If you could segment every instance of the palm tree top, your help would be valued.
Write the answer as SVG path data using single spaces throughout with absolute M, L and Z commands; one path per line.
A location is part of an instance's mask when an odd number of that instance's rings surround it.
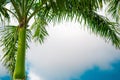
M 99 35 L 102 37 L 107 41 L 112 43 L 116 48 L 120 48 L 120 30 L 118 22 L 119 18 L 119 11 L 120 5 L 119 7 L 120 1 L 118 0 L 110 0 L 112 1 L 106 0 L 0 0 L 0 22 L 2 22 L 6 20 L 7 17 L 8 21 L 12 18 L 10 15 L 11 13 L 18 22 L 20 24 L 12 26 L 7 24 L 6 24 L 4 28 L 1 28 L 0 35 L 1 33 L 1 46 L 3 46 L 4 55 L 3 56 L 2 60 L 6 66 L 10 69 L 12 74 L 14 72 L 16 57 L 17 52 L 18 48 L 18 40 L 20 29 L 23 27 L 25 27 L 27 35 L 26 36 L 26 41 L 27 42 L 31 40 L 31 38 L 35 40 L 36 41 L 40 41 L 38 42 L 43 43 L 44 40 L 48 33 L 46 29 L 46 25 L 50 22 L 59 22 L 63 20 L 72 20 L 74 19 L 80 23 L 83 22 L 88 26 L 86 27 L 92 31 L 90 32 L 96 33 L 94 34 Z M 97 10 L 103 7 L 103 3 L 105 4 L 109 4 L 108 11 L 110 13 L 112 13 L 112 16 L 117 20 L 117 24 L 116 22 L 112 22 L 106 17 L 101 15 L 96 12 Z M 28 24 L 31 18 L 34 18 L 34 22 L 31 27 Z M 6 7 L 7 3 L 8 4 L 11 6 L 10 8 Z M 28 48 L 28 44 L 26 43 L 26 44 Z

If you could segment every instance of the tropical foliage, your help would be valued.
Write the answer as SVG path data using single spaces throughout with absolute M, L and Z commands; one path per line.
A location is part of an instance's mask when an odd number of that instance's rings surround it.
M 72 20 L 74 19 L 80 23 L 83 22 L 88 26 L 87 28 L 97 35 L 99 35 L 104 38 L 108 41 L 112 43 L 116 48 L 120 48 L 120 30 L 119 25 L 120 7 L 120 1 L 118 0 L 71 0 L 0 0 L 0 22 L 10 22 L 11 19 L 13 19 L 10 15 L 14 16 L 18 23 L 18 25 L 11 25 L 7 24 L 3 25 L 2 26 L 0 29 L 1 38 L 0 38 L 2 49 L 3 47 L 3 53 L 2 61 L 4 64 L 8 69 L 13 77 L 14 80 L 17 79 L 25 79 L 26 76 L 25 71 L 25 58 L 26 50 L 28 46 L 28 43 L 26 43 L 32 39 L 41 43 L 43 43 L 45 38 L 48 34 L 47 30 L 46 29 L 47 24 L 52 21 L 53 23 L 59 22 L 63 20 Z M 108 11 L 111 15 L 112 13 L 113 18 L 116 19 L 116 23 L 114 22 L 110 22 L 110 20 L 108 18 L 101 15 L 96 12 L 98 10 L 103 7 L 103 4 L 108 4 Z M 33 19 L 34 17 L 34 23 L 30 27 L 28 24 L 32 17 Z M 5 6 L 10 6 L 10 8 L 9 8 Z

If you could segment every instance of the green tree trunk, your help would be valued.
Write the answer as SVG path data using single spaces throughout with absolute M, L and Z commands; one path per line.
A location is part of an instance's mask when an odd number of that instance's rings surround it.
M 15 68 L 13 76 L 13 80 L 24 80 L 25 78 L 25 56 L 26 48 L 25 50 L 26 46 L 26 27 L 19 27 L 18 41 L 18 49 L 17 53 L 16 60 Z

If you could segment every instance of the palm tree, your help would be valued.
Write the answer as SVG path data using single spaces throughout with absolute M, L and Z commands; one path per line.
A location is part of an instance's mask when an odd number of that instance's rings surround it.
M 1 27 L 1 32 L 0 30 L 1 38 L 1 45 L 3 49 L 4 54 L 2 58 L 2 60 L 4 64 L 9 70 L 12 76 L 13 76 L 13 80 L 19 79 L 21 80 L 25 79 L 26 76 L 25 71 L 25 56 L 27 47 L 29 47 L 27 42 L 31 40 L 31 38 L 35 40 L 36 41 L 40 41 L 38 42 L 43 43 L 44 39 L 48 34 L 45 26 L 50 22 L 52 21 L 55 22 L 59 22 L 59 21 L 71 19 L 71 20 L 74 18 L 79 22 L 81 23 L 81 21 L 85 23 L 91 31 L 97 35 L 99 35 L 104 38 L 106 39 L 104 40 L 110 41 L 116 48 L 120 48 L 120 33 L 118 27 L 115 23 L 109 21 L 106 17 L 100 15 L 96 12 L 100 7 L 101 9 L 104 0 L 0 0 L 0 14 L 1 22 L 6 21 L 4 20 L 10 21 L 10 16 L 9 16 L 11 13 L 18 22 L 18 25 L 13 25 L 5 24 L 4 27 Z M 30 29 L 30 27 L 28 24 L 31 18 L 33 18 L 34 16 L 34 22 Z M 10 5 L 12 7 L 10 8 L 6 7 L 6 5 Z M 118 1 L 120 2 L 119 0 L 110 0 L 113 1 Z M 109 3 L 109 0 L 106 0 L 106 2 L 108 1 Z

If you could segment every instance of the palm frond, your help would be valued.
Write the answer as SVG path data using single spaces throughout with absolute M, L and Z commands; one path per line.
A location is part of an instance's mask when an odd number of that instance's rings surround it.
M 120 28 L 117 26 L 119 25 L 113 22 L 110 22 L 107 18 L 96 13 L 92 11 L 88 11 L 90 12 L 86 12 L 82 14 L 82 18 L 85 20 L 85 24 L 87 24 L 91 30 L 93 32 L 98 35 L 99 35 L 104 38 L 108 41 L 111 41 L 113 45 L 117 48 L 120 48 Z
M 66 19 L 70 19 L 73 20 L 74 18 L 78 21 L 80 22 L 82 21 L 86 24 L 88 25 L 92 32 L 93 32 L 98 35 L 100 35 L 100 36 L 105 38 L 106 40 L 111 41 L 113 45 L 117 48 L 120 48 L 120 30 L 117 24 L 113 24 L 115 23 L 109 21 L 107 18 L 96 13 L 97 9 L 99 9 L 99 8 L 102 4 L 103 3 L 102 0 L 78 0 L 80 1 L 76 0 L 68 0 L 62 1 L 57 0 L 53 1 L 55 0 L 50 0 L 49 4 L 46 4 L 45 9 L 43 9 L 45 13 L 43 13 L 45 18 L 45 19 L 52 20 L 55 22 L 58 21 L 58 22 Z
M 68 19 L 70 16 L 72 20 L 74 16 L 75 17 L 74 15 L 76 15 L 76 11 L 80 8 L 86 10 L 91 9 L 89 10 L 94 10 L 98 9 L 103 6 L 103 0 L 45 0 L 45 1 L 43 0 L 41 4 L 40 2 L 39 4 L 37 3 L 35 4 L 38 4 L 37 7 L 42 7 L 37 14 L 40 14 L 37 16 L 41 16 L 39 15 L 44 14 L 45 19 L 48 19 L 49 21 L 55 19 L 55 21 L 59 21 L 60 19 L 60 21 L 64 19 Z M 43 6 L 40 6 L 41 5 Z
M 40 43 L 44 42 L 45 37 L 48 35 L 46 28 L 47 23 L 44 19 L 39 17 L 40 18 L 36 18 L 35 21 L 31 27 L 31 30 L 33 30 L 33 38 L 35 41 L 39 41 Z
M 94 10 L 98 9 L 98 8 L 103 6 L 103 0 L 42 0 L 36 1 L 38 0 L 34 1 L 32 8 L 31 6 L 32 11 L 37 13 L 38 17 L 39 16 L 42 14 L 43 16 L 43 13 L 46 20 L 47 18 L 50 22 L 51 18 L 53 20 L 54 17 L 55 20 L 54 16 L 58 16 L 57 17 L 59 16 L 59 18 L 57 18 L 57 21 L 62 20 L 60 19 L 65 19 L 62 17 L 66 17 L 66 12 L 68 15 L 68 12 L 70 17 L 75 17 L 73 16 L 76 11 L 79 7 L 84 8 L 84 10 L 86 9 L 90 9 Z
M 26 32 L 26 49 L 30 47 L 29 46 L 28 42 L 31 42 L 32 33 L 30 29 L 27 29 Z
M 17 30 L 17 26 L 7 26 L 3 28 L 2 27 L 0 31 L 1 37 L 0 35 L 1 46 L 4 48 L 2 49 L 4 53 L 2 59 L 1 59 L 3 63 L 7 68 L 10 72 L 12 75 L 15 67 L 15 63 L 16 59 L 14 58 L 16 58 L 17 46 L 18 35 Z
M 109 2 L 108 9 L 108 13 L 112 13 L 111 14 L 114 19 L 116 19 L 117 23 L 120 19 L 120 0 L 112 0 L 110 1 Z
M 18 27 L 16 26 L 7 26 L 5 27 L 0 29 L 0 36 L 1 34 L 0 39 L 1 45 L 0 46 L 1 46 L 4 48 L 2 49 L 4 54 L 3 55 L 1 59 L 1 61 L 2 61 L 4 66 L 7 67 L 7 68 L 12 76 L 13 73 L 15 68 L 15 65 L 16 59 L 18 44 Z M 28 28 L 27 30 L 26 37 L 26 50 L 29 46 L 28 45 L 28 41 L 30 41 L 31 37 L 30 38 L 31 34 L 31 32 Z
M 10 1 L 6 0 L 0 0 L 0 17 L 1 21 L 3 21 L 3 17 L 7 18 L 8 20 L 10 18 L 8 13 L 6 9 L 5 10 L 5 5 Z

